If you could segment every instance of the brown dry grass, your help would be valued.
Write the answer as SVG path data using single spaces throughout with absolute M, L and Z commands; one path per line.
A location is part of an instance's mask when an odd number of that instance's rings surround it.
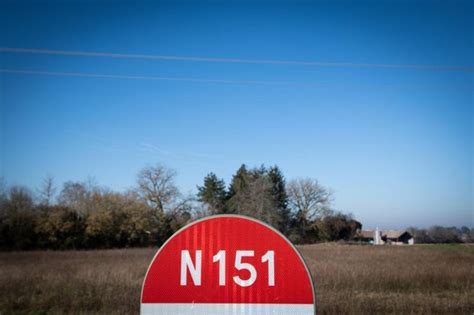
M 315 276 L 317 285 L 317 311 L 321 314 L 472 314 L 474 310 L 474 252 L 465 250 L 460 244 L 456 250 L 448 251 L 436 248 L 385 246 L 352 246 L 346 245 L 323 244 L 319 245 L 304 246 L 300 249 Z
M 454 247 L 447 251 L 442 248 L 371 246 L 354 246 L 330 244 L 322 244 L 299 247 L 316 279 L 317 287 L 317 314 L 470 314 L 474 314 L 474 256 L 473 247 Z M 156 249 L 128 249 L 124 250 L 0 253 L 0 314 L 129 314 L 138 313 L 141 286 L 144 275 Z

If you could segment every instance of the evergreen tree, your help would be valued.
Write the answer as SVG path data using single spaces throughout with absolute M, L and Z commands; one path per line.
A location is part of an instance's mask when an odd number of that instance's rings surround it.
M 285 179 L 279 167 L 275 165 L 268 170 L 268 176 L 272 185 L 272 190 L 271 190 L 277 209 L 276 209 L 281 220 L 279 227 L 280 231 L 287 234 L 290 226 L 290 211 L 288 207 L 288 196 L 286 192 L 286 186 Z
M 204 186 L 198 186 L 198 195 L 197 193 L 198 200 L 208 205 L 211 214 L 217 214 L 226 212 L 225 205 L 227 196 L 225 188 L 225 184 L 223 180 L 219 179 L 215 174 L 211 172 L 204 179 Z
M 241 166 L 233 177 L 229 188 L 228 196 L 228 200 L 232 199 L 237 193 L 245 189 L 248 185 L 248 184 L 250 177 L 250 173 L 247 169 L 246 165 L 242 164 Z

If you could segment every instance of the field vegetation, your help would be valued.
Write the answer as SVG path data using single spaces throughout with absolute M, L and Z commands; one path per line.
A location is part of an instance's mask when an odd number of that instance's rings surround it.
M 313 274 L 317 288 L 317 314 L 472 314 L 474 310 L 474 254 L 472 245 L 450 245 L 448 250 L 443 246 L 363 246 L 328 243 L 299 247 Z M 156 250 L 149 248 L 82 251 L 48 251 L 6 252 L 0 253 L 0 314 L 138 314 L 142 280 Z

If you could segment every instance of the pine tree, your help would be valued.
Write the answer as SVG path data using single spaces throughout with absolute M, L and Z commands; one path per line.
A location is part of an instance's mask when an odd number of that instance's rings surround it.
M 272 184 L 272 194 L 275 201 L 278 213 L 281 220 L 279 227 L 280 231 L 286 234 L 288 232 L 290 225 L 290 211 L 288 207 L 288 196 L 286 192 L 286 186 L 285 179 L 279 167 L 275 165 L 268 170 L 268 176 Z
M 226 212 L 225 206 L 227 195 L 225 188 L 225 184 L 223 180 L 219 179 L 215 174 L 211 172 L 204 178 L 204 182 L 203 186 L 198 186 L 198 192 L 197 196 L 200 201 L 208 205 L 211 214 L 217 214 Z
M 234 196 L 239 192 L 245 189 L 248 185 L 248 184 L 250 177 L 250 173 L 247 169 L 246 165 L 242 164 L 241 166 L 233 177 L 230 185 L 228 195 L 228 199 L 230 199 Z

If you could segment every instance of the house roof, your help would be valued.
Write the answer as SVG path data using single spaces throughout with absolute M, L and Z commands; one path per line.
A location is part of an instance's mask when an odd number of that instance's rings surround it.
M 410 232 L 409 232 L 405 230 L 386 230 L 388 231 L 383 231 L 382 236 L 382 237 L 391 238 L 400 238 L 402 235 L 407 234 L 411 237 L 413 237 Z
M 405 230 L 382 230 L 384 231 L 380 231 L 381 235 L 381 237 L 385 237 L 391 239 L 396 239 L 400 237 L 404 234 L 406 233 L 410 233 Z M 356 237 L 363 238 L 374 238 L 374 230 L 361 230 L 356 236 Z
M 374 238 L 374 231 L 372 230 L 364 230 L 360 231 L 357 235 L 357 237 L 364 238 Z
M 382 237 L 390 238 L 392 239 L 396 239 L 398 238 L 405 233 L 407 232 L 403 230 L 385 230 L 387 231 L 382 231 Z

